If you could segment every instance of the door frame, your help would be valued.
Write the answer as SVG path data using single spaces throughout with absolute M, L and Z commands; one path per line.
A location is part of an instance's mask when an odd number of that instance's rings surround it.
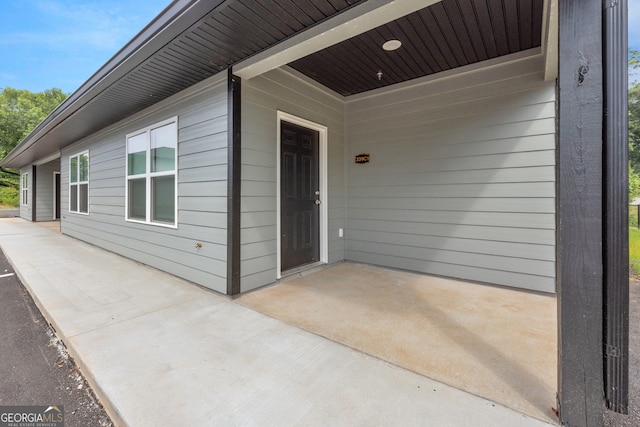
M 59 220 L 61 215 L 57 217 L 56 215 L 58 203 L 59 202 L 61 208 L 61 191 L 62 187 L 61 185 L 61 180 L 59 189 L 56 186 L 56 178 L 59 177 L 61 178 L 61 172 L 57 171 L 53 171 L 53 220 Z
M 327 142 L 328 128 L 320 124 L 277 110 L 277 130 L 276 157 L 277 163 L 276 170 L 277 180 L 276 187 L 277 251 L 276 257 L 277 262 L 276 276 L 278 280 L 282 277 L 281 254 L 281 146 L 281 122 L 284 121 L 317 131 L 319 134 L 319 186 L 321 205 L 320 203 L 319 222 L 319 250 L 321 263 L 328 263 L 328 179 L 327 172 L 328 168 L 327 155 Z

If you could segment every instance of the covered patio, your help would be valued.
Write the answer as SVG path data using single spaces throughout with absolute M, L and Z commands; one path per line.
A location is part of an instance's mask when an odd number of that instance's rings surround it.
M 347 262 L 307 274 L 290 276 L 276 285 L 242 295 L 236 302 L 270 316 L 406 369 L 488 399 L 547 422 L 557 422 L 551 408 L 555 406 L 557 359 L 557 303 L 554 295 L 498 287 Z

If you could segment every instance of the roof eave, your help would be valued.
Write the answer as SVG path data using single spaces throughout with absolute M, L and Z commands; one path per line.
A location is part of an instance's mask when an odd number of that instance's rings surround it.
M 96 72 L 53 111 L 0 162 L 0 167 L 19 168 L 31 162 L 25 162 L 23 158 L 28 149 L 38 142 L 41 138 L 84 106 L 105 90 L 118 79 L 136 67 L 156 51 L 158 45 L 164 46 L 167 39 L 172 39 L 193 24 L 195 17 L 199 18 L 223 2 L 201 2 L 197 0 L 175 0 L 155 18 Z M 58 150 L 60 146 L 54 146 L 47 155 L 52 154 Z M 61 145 L 70 145 L 76 141 L 69 141 Z

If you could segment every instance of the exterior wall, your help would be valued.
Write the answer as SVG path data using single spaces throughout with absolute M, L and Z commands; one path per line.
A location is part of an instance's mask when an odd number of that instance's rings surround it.
M 62 197 L 61 202 L 62 232 L 220 292 L 226 292 L 227 194 L 227 88 L 226 73 L 221 73 L 71 146 L 63 151 L 61 159 L 61 177 Z M 125 143 L 127 134 L 169 118 L 178 115 L 178 229 L 125 221 Z M 89 214 L 69 213 L 69 157 L 85 150 L 89 150 Z M 196 242 L 202 243 L 200 250 L 194 246 Z
M 22 183 L 22 176 L 24 173 L 28 173 L 28 204 L 23 206 L 22 201 L 22 187 L 20 187 L 20 193 L 19 198 L 20 202 L 19 206 L 20 210 L 20 217 L 28 221 L 32 221 L 32 208 L 33 204 L 32 193 L 32 165 L 28 165 L 20 169 L 20 183 Z
M 543 81 L 541 58 L 535 57 L 445 78 L 390 92 L 350 98 L 346 105 L 348 206 L 348 221 L 346 233 L 346 259 L 354 261 L 547 292 L 555 292 L 555 83 Z M 371 154 L 371 163 L 354 165 L 354 156 L 363 153 Z
M 345 227 L 344 146 L 344 120 L 343 101 L 312 84 L 302 80 L 282 69 L 278 69 L 242 83 L 242 115 L 241 254 L 241 291 L 245 291 L 274 282 L 277 274 L 277 217 L 276 213 L 277 149 L 277 110 L 282 111 L 327 127 L 328 131 L 328 198 L 323 196 L 323 203 L 328 203 L 328 262 L 333 263 L 344 259 L 344 239 L 338 236 L 338 229 Z
M 54 171 L 60 171 L 60 159 L 55 160 L 45 164 L 37 166 L 36 193 L 36 221 L 50 221 L 54 220 Z

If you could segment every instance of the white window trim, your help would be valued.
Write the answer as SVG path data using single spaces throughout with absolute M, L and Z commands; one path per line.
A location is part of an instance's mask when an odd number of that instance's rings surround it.
M 20 202 L 22 206 L 28 206 L 29 204 L 29 200 L 28 196 L 29 190 L 29 174 L 30 173 L 26 172 L 21 175 L 21 177 L 20 184 L 21 182 L 20 191 Z
M 129 222 L 156 226 L 175 229 L 178 228 L 178 130 L 178 116 L 173 117 L 128 134 L 125 137 L 125 220 Z M 174 155 L 174 171 L 150 172 L 150 140 L 149 136 L 151 130 L 167 125 L 172 123 L 176 123 L 176 147 Z M 151 220 L 151 178 L 160 176 L 174 176 L 174 223 L 156 222 Z M 128 153 L 128 142 L 129 138 L 142 134 L 147 134 L 146 159 L 146 170 L 144 174 L 133 175 L 129 176 Z M 147 220 L 129 218 L 129 180 L 142 178 L 144 177 L 146 186 L 145 190 L 146 194 L 145 206 L 146 210 L 145 215 Z
M 68 212 L 70 213 L 82 215 L 89 215 L 90 209 L 89 192 L 90 194 L 90 161 L 89 150 L 84 150 L 86 151 L 79 152 L 69 156 L 68 162 L 69 166 L 69 182 L 68 191 L 69 199 Z M 76 202 L 77 202 L 76 206 L 80 207 L 80 195 L 79 186 L 82 184 L 87 184 L 87 212 L 75 211 L 71 211 L 71 189 L 72 185 L 76 185 L 78 187 L 78 191 L 76 192 L 77 198 Z M 79 157 L 86 154 L 87 156 L 87 162 L 88 172 L 87 181 L 80 181 L 79 166 L 80 164 Z M 77 167 L 78 168 L 77 173 L 78 181 L 74 183 L 71 182 L 71 158 L 78 158 Z

